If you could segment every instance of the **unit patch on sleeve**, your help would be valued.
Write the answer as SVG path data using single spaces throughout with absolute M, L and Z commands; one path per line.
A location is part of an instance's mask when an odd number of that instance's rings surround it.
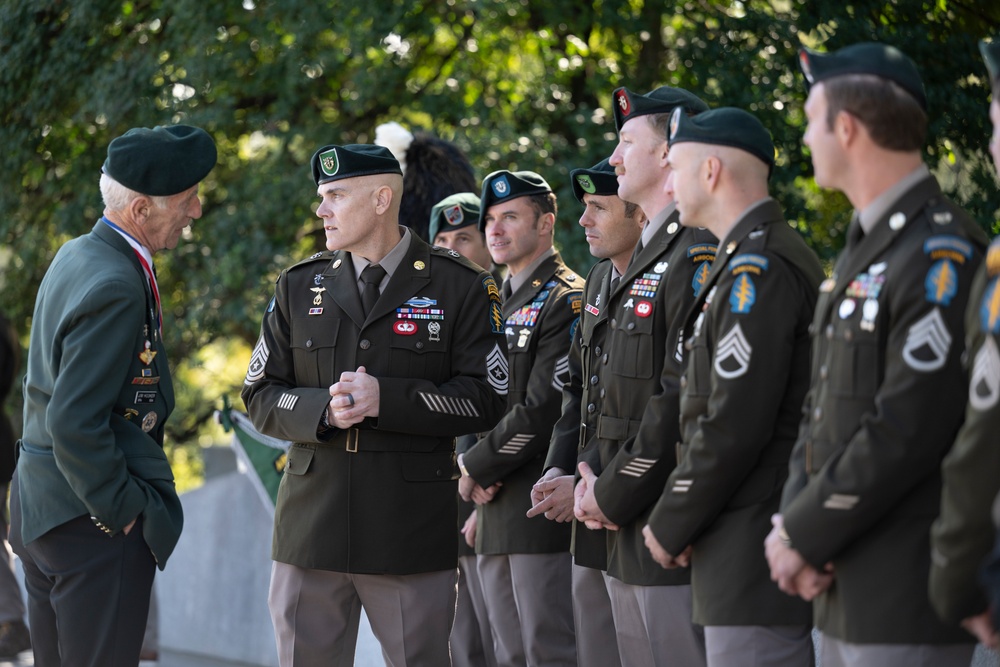
M 980 316 L 981 330 L 985 333 L 995 334 L 1000 333 L 1000 279 L 994 277 L 989 283 L 985 291 L 979 312 Z
M 928 273 L 924 282 L 926 299 L 930 303 L 948 306 L 958 291 L 958 275 L 952 262 L 947 259 L 941 259 L 933 264 Z
M 747 273 L 738 276 L 731 289 L 729 301 L 732 313 L 745 314 L 749 313 L 756 299 L 756 287 L 753 281 Z
M 707 279 L 717 252 L 717 245 L 713 244 L 698 244 L 689 247 L 687 250 L 687 257 L 697 266 L 692 281 L 692 286 L 695 297 L 699 296 L 702 287 Z

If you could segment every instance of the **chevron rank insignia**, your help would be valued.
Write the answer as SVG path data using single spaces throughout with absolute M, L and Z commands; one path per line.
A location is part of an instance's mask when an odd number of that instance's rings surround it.
M 945 365 L 952 341 L 952 337 L 938 307 L 933 310 L 911 326 L 909 330 L 903 347 L 902 354 L 905 363 L 914 370 L 920 372 L 930 372 L 938 370 Z
M 252 385 L 263 378 L 266 366 L 269 356 L 269 349 L 262 335 L 253 351 L 245 380 L 245 385 Z
M 487 378 L 488 383 L 492 386 L 498 395 L 505 395 L 508 393 L 509 371 L 507 356 L 501 350 L 498 344 L 495 344 L 493 349 L 487 356 L 486 360 Z
M 720 341 L 716 351 L 714 368 L 718 375 L 725 379 L 732 379 L 740 377 L 747 372 L 751 358 L 752 348 L 746 338 L 738 322 Z
M 988 410 L 996 405 L 1000 396 L 1000 355 L 994 338 L 991 336 L 986 338 L 984 343 L 976 354 L 971 371 L 969 394 L 969 403 L 972 408 L 982 411 Z
M 557 360 L 554 369 L 552 383 L 554 389 L 561 392 L 565 385 L 570 379 L 570 368 L 568 354 Z

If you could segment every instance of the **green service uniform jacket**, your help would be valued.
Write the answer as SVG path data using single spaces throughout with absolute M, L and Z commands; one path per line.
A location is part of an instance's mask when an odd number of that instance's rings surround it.
M 968 404 L 964 423 L 952 449 L 944 460 L 941 511 L 931 530 L 932 562 L 930 573 L 930 599 L 942 619 L 954 624 L 987 610 L 989 602 L 978 577 L 980 569 L 994 544 L 996 532 L 990 511 L 1000 490 L 1000 400 L 1000 273 L 1000 239 L 993 241 L 973 284 L 966 315 L 966 362 L 969 367 Z
M 831 278 L 822 283 L 813 324 L 812 383 L 804 405 L 803 419 L 782 501 L 785 527 L 796 550 L 815 568 L 833 562 L 836 576 L 832 587 L 813 602 L 816 626 L 825 633 L 851 643 L 937 644 L 973 641 L 963 629 L 944 625 L 931 608 L 926 591 L 930 564 L 929 529 L 939 510 L 941 481 L 940 466 L 961 425 L 968 393 L 962 364 L 963 318 L 974 274 L 982 258 L 986 235 L 957 207 L 943 196 L 934 177 L 927 177 L 901 195 L 864 238 L 840 255 Z
M 810 325 L 823 272 L 816 255 L 785 221 L 778 203 L 769 198 L 740 219 L 722 243 L 708 279 L 685 321 L 685 372 L 681 379 L 681 433 L 678 462 L 648 523 L 667 552 L 677 555 L 692 544 L 693 621 L 700 625 L 812 625 L 810 604 L 782 593 L 772 581 L 762 545 L 771 528 L 770 516 L 778 511 L 782 488 L 788 475 L 788 463 L 801 419 L 801 405 L 809 384 Z
M 471 477 L 485 489 L 501 480 L 503 485 L 489 504 L 479 506 L 476 553 L 488 555 L 519 553 L 554 553 L 569 551 L 570 524 L 553 522 L 541 516 L 528 519 L 525 514 L 531 506 L 530 490 L 541 476 L 554 424 L 559 419 L 563 387 L 569 379 L 569 351 L 580 313 L 584 280 L 565 265 L 557 253 L 542 262 L 502 306 L 510 373 L 510 391 L 507 411 L 497 425 L 463 455 L 463 462 Z
M 608 574 L 630 585 L 689 585 L 691 572 L 685 568 L 666 570 L 654 561 L 645 545 L 642 530 L 676 463 L 675 443 L 679 441 L 679 401 L 682 352 L 679 339 L 683 320 L 707 278 L 716 252 L 716 239 L 708 231 L 681 227 L 675 210 L 632 261 L 610 299 L 608 350 L 602 357 L 607 392 L 597 431 L 602 470 L 594 489 L 599 507 L 621 529 L 608 532 Z
M 579 327 L 573 339 L 569 357 L 570 379 L 563 388 L 562 413 L 553 430 L 544 470 L 555 467 L 578 477 L 576 465 L 578 461 L 587 461 L 596 473 L 600 474 L 600 462 L 596 439 L 596 427 L 605 391 L 601 381 L 601 357 L 605 350 L 608 293 L 613 266 L 609 258 L 598 262 L 587 276 Z M 607 546 L 605 530 L 590 530 L 573 518 L 571 550 L 577 565 L 602 570 L 607 569 Z
M 163 426 L 175 403 L 167 359 L 158 330 L 153 292 L 135 252 L 126 240 L 103 221 L 98 221 L 90 233 L 66 243 L 58 252 L 42 282 L 36 300 L 24 387 L 24 427 L 16 473 L 22 512 L 22 539 L 25 545 L 71 519 L 88 515 L 111 536 L 141 515 L 143 535 L 161 570 L 175 547 L 183 524 L 182 510 L 163 445 Z
M 272 555 L 274 560 L 306 568 L 365 574 L 410 574 L 456 568 L 457 467 L 454 460 L 455 437 L 495 425 L 506 403 L 507 362 L 503 347 L 498 288 L 492 276 L 453 251 L 432 247 L 412 235 L 408 251 L 365 319 L 351 256 L 347 251 L 322 252 L 280 273 L 241 394 L 254 424 L 262 433 L 292 441 L 277 498 Z M 330 400 L 329 388 L 346 371 L 354 371 L 361 365 L 379 381 L 379 415 L 348 429 L 318 430 Z

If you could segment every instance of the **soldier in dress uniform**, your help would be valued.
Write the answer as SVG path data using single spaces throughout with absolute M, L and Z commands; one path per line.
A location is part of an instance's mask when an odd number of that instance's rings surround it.
M 847 233 L 847 245 L 834 266 L 833 275 L 822 283 L 813 324 L 812 378 L 781 504 L 765 546 L 773 578 L 785 592 L 814 599 L 815 622 L 822 635 L 821 662 L 826 667 L 849 664 L 863 667 L 968 665 L 973 651 L 972 637 L 959 628 L 942 623 L 931 607 L 926 591 L 930 562 L 929 529 L 940 508 L 941 463 L 963 420 L 968 383 L 962 366 L 963 314 L 986 241 L 985 234 L 942 191 L 920 157 L 927 129 L 927 102 L 920 76 L 911 60 L 893 46 L 863 42 L 826 55 L 803 50 L 799 59 L 810 88 L 805 110 L 808 122 L 803 142 L 810 147 L 817 185 L 842 191 L 856 210 Z
M 602 382 L 602 356 L 607 349 L 607 306 L 610 288 L 623 274 L 645 223 L 645 217 L 637 205 L 622 201 L 617 194 L 618 184 L 614 169 L 606 159 L 589 169 L 575 169 L 570 174 L 574 195 L 586 206 L 580 221 L 593 256 L 599 258 L 587 277 L 580 323 L 570 351 L 570 380 L 563 388 L 562 414 L 554 429 L 545 466 L 545 473 L 532 490 L 533 506 L 527 516 L 543 515 L 555 521 L 573 520 L 571 551 L 574 557 L 573 574 L 573 594 L 577 652 L 579 667 L 613 667 L 621 664 L 609 598 L 603 574 L 607 567 L 607 540 L 603 529 L 589 530 L 575 520 L 573 513 L 574 474 L 578 460 L 587 459 L 594 470 L 601 471 L 596 438 L 596 428 L 605 391 Z
M 363 607 L 388 663 L 449 665 L 448 640 L 454 613 L 457 558 L 453 517 L 457 516 L 454 437 L 492 427 L 502 413 L 507 389 L 507 365 L 498 318 L 499 292 L 493 277 L 452 250 L 434 249 L 397 223 L 402 182 L 399 165 L 386 148 L 369 145 L 330 145 L 320 148 L 311 160 L 329 252 L 320 252 L 280 273 L 247 373 L 242 396 L 257 430 L 292 442 L 276 502 L 270 605 L 281 665 L 305 666 L 349 662 L 354 654 L 360 612 Z
M 996 649 L 1000 644 L 996 628 L 997 600 L 993 599 L 992 615 L 987 592 L 979 582 L 980 568 L 995 542 L 996 533 L 990 511 L 1000 491 L 1000 449 L 997 445 L 997 435 L 1000 431 L 1000 328 L 1000 239 L 995 239 L 989 247 L 986 258 L 974 280 L 966 314 L 967 365 L 969 373 L 968 402 L 964 424 L 942 467 L 943 483 L 940 515 L 931 528 L 932 560 L 929 585 L 930 600 L 945 622 L 960 624 L 986 645 Z M 996 167 L 1000 171 L 1000 40 L 979 43 L 993 87 L 989 111 L 994 130 L 990 147 Z M 988 578 L 996 582 L 995 556 Z
M 203 129 L 178 125 L 132 129 L 111 142 L 99 182 L 105 211 L 90 233 L 68 242 L 59 250 L 40 285 L 33 317 L 24 392 L 24 428 L 11 495 L 11 544 L 24 566 L 34 658 L 37 666 L 135 667 L 139 660 L 156 566 L 164 567 L 179 537 L 182 525 L 182 510 L 163 445 L 164 424 L 175 403 L 162 335 L 164 323 L 152 254 L 176 247 L 183 229 L 203 215 L 197 187 L 216 164 L 216 144 Z
M 610 160 L 617 170 L 619 198 L 638 204 L 649 219 L 629 266 L 610 296 L 606 311 L 609 318 L 608 349 L 601 358 L 606 394 L 596 429 L 602 469 L 598 477 L 585 461 L 579 465 L 582 481 L 578 484 L 576 516 L 590 527 L 603 526 L 616 528 L 608 533 L 608 585 L 623 666 L 675 666 L 694 667 L 705 663 L 703 631 L 692 624 L 690 574 L 686 568 L 666 570 L 657 564 L 644 544 L 642 530 L 676 463 L 674 446 L 679 438 L 680 327 L 682 318 L 701 289 L 715 255 L 716 239 L 709 231 L 681 227 L 673 200 L 665 187 L 669 175 L 667 133 L 670 115 L 677 107 L 690 115 L 708 110 L 705 102 L 686 90 L 664 86 L 642 96 L 621 87 L 613 93 L 613 107 L 620 140 Z
M 494 262 L 507 265 L 501 322 L 506 335 L 510 374 L 510 393 L 507 411 L 498 424 L 458 459 L 463 475 L 459 485 L 463 498 L 471 498 L 479 505 L 476 544 L 478 570 L 483 584 L 498 664 L 503 665 L 576 665 L 571 585 L 570 525 L 525 516 L 531 505 L 531 486 L 540 478 L 553 427 L 559 417 L 563 387 L 569 378 L 569 349 L 580 315 L 584 280 L 564 264 L 552 245 L 557 208 L 555 195 L 543 177 L 531 171 L 499 171 L 488 175 L 483 184 L 480 230 L 485 232 Z
M 681 379 L 679 460 L 644 530 L 647 545 L 663 567 L 676 567 L 675 555 L 690 554 L 695 623 L 704 626 L 708 667 L 808 667 L 814 663 L 809 604 L 781 593 L 770 580 L 768 566 L 759 546 L 771 528 L 770 518 L 777 510 L 809 380 L 809 328 L 823 272 L 817 256 L 784 220 L 779 204 L 769 196 L 767 183 L 774 164 L 774 147 L 769 133 L 754 116 L 740 109 L 717 108 L 689 119 L 678 110 L 671 121 L 668 190 L 672 191 L 684 227 L 705 227 L 720 239 L 720 250 L 702 289 L 684 320 L 685 371 Z
M 496 663 L 490 626 L 483 592 L 476 565 L 475 542 L 477 515 L 474 503 L 458 497 L 458 537 L 459 569 L 455 618 L 449 641 L 453 667 L 495 667 Z M 495 280 L 499 280 L 499 269 L 494 265 L 486 247 L 485 235 L 477 229 L 481 210 L 479 195 L 471 193 L 458 193 L 447 197 L 433 206 L 429 223 L 429 236 L 435 245 L 453 250 L 482 267 L 488 267 Z M 456 453 L 464 453 L 476 440 L 476 434 L 465 434 L 456 440 Z

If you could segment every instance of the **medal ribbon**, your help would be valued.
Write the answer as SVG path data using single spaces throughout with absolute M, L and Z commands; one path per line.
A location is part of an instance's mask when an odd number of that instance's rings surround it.
M 146 260 L 139 251 L 134 248 L 133 249 L 143 268 L 152 289 L 157 308 L 157 323 L 161 338 L 162 340 L 163 326 L 162 328 L 163 319 L 161 302 L 155 275 L 150 266 Z

